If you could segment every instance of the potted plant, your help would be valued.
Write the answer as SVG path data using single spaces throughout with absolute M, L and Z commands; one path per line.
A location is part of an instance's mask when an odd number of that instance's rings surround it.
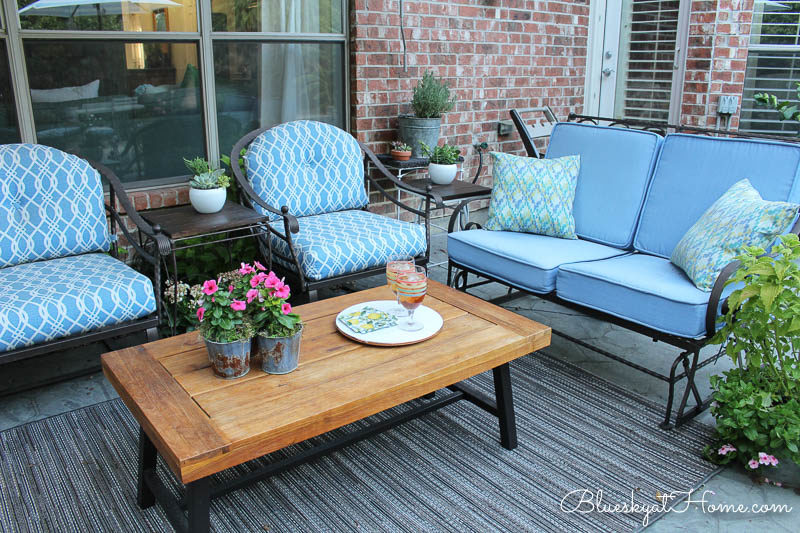
M 222 279 L 204 281 L 202 289 L 203 297 L 196 314 L 202 336 L 205 342 L 214 373 L 218 376 L 227 379 L 233 379 L 246 375 L 250 369 L 251 340 L 254 334 L 254 330 L 249 313 L 245 293 L 249 287 L 244 277 L 239 276 L 230 280 L 228 286 L 224 288 Z
M 190 181 L 190 202 L 196 211 L 205 214 L 216 213 L 223 208 L 226 198 L 226 189 L 230 184 L 230 178 L 225 175 L 225 170 L 221 169 L 212 170 L 208 162 L 200 157 L 190 160 L 184 159 L 186 166 L 193 172 L 193 177 Z
M 412 152 L 412 148 L 407 144 L 401 141 L 392 141 L 391 144 L 390 154 L 394 160 L 401 161 L 407 161 L 410 159 Z
M 254 354 L 255 360 L 260 360 L 263 371 L 272 374 L 286 374 L 296 369 L 299 361 L 300 344 L 303 327 L 300 316 L 293 312 L 291 305 L 286 301 L 290 296 L 290 287 L 272 271 L 267 273 L 261 263 L 255 262 L 253 266 L 243 263 L 239 272 L 248 278 L 248 290 L 245 297 L 252 310 L 252 321 L 256 332 Z
M 420 140 L 431 146 L 438 144 L 441 120 L 441 116 L 452 109 L 455 103 L 455 97 L 450 95 L 449 86 L 428 71 L 423 76 L 414 89 L 411 104 L 414 115 L 400 115 L 399 120 L 399 136 L 402 141 L 412 147 L 412 157 L 421 157 Z
M 724 324 L 711 342 L 724 344 L 724 351 L 735 361 L 736 367 L 710 379 L 714 390 L 711 411 L 717 423 L 714 445 L 706 448 L 706 456 L 712 461 L 722 464 L 737 462 L 753 475 L 766 475 L 769 479 L 798 487 L 800 481 L 800 337 L 800 243 L 796 234 L 782 236 L 767 256 L 764 249 L 751 247 L 738 259 L 743 263 L 727 283 L 738 287 L 728 298 L 728 310 L 722 319 Z
M 436 146 L 432 149 L 424 142 L 420 142 L 422 154 L 429 159 L 428 171 L 432 182 L 436 184 L 445 185 L 450 184 L 454 179 L 458 171 L 457 163 L 460 155 L 460 151 L 457 147 L 446 144 L 440 146 Z

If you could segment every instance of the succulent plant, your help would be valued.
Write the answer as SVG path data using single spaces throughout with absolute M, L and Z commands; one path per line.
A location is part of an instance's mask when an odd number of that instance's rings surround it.
M 217 169 L 204 172 L 193 177 L 189 184 L 193 189 L 215 189 L 221 187 L 227 187 L 230 183 L 230 179 L 224 175 L 225 171 L 224 169 Z
M 403 151 L 403 152 L 412 150 L 411 146 L 401 141 L 392 141 L 390 145 L 391 146 L 391 150 L 396 151 Z

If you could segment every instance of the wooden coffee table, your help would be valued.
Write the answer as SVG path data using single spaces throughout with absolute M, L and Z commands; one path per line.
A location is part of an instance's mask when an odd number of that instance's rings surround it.
M 140 425 L 137 501 L 145 509 L 159 500 L 176 530 L 196 532 L 209 531 L 209 500 L 455 402 L 464 399 L 498 417 L 501 445 L 508 449 L 516 448 L 517 440 L 508 362 L 550 345 L 550 328 L 431 280 L 424 304 L 441 313 L 445 324 L 438 335 L 419 344 L 394 348 L 367 346 L 351 341 L 337 332 L 334 320 L 340 310 L 362 301 L 393 299 L 386 286 L 297 307 L 305 323 L 299 369 L 287 375 L 268 375 L 255 368 L 238 380 L 223 380 L 213 376 L 202 339 L 194 332 L 102 355 L 103 371 Z M 427 397 L 407 411 L 258 470 L 223 485 L 211 486 L 211 475 L 420 397 Z M 176 502 L 154 471 L 158 454 L 186 487 L 185 497 Z M 493 370 L 495 400 L 459 382 L 487 370 Z

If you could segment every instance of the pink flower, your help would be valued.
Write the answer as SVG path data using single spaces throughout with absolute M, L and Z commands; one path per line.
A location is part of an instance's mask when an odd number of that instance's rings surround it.
M 280 279 L 276 276 L 274 272 L 270 272 L 264 279 L 264 286 L 268 288 L 276 288 L 277 284 L 282 283 Z
M 284 302 L 281 307 L 282 312 L 284 315 L 288 315 L 292 312 L 292 308 L 290 304 L 286 302 Z
M 281 283 L 281 285 L 275 288 L 273 295 L 278 298 L 283 299 L 290 297 L 290 289 L 288 285 Z
M 262 272 L 260 272 L 253 276 L 250 280 L 250 284 L 252 288 L 256 288 L 258 285 L 262 283 L 267 276 L 267 275 Z
M 241 267 L 238 272 L 242 275 L 246 275 L 248 274 L 255 273 L 255 269 L 251 266 L 249 264 L 241 263 Z
M 207 295 L 211 295 L 218 291 L 218 286 L 216 280 L 208 280 L 203 283 L 203 293 Z
M 198 321 L 202 322 L 204 318 L 205 310 L 205 308 L 201 307 L 197 309 L 197 313 L 196 313 Z
M 767 465 L 772 466 L 777 466 L 779 461 L 773 455 L 769 455 L 763 452 L 759 452 L 759 464 Z
M 229 293 L 232 293 L 234 289 L 234 285 L 232 284 L 230 284 L 228 289 Z
M 255 264 L 256 269 L 263 271 L 267 270 L 266 269 L 260 262 L 256 261 L 254 261 L 254 266 Z
M 254 288 L 249 290 L 248 290 L 246 294 L 247 301 L 248 305 L 250 303 L 259 296 L 259 290 Z
M 234 299 L 231 304 L 231 308 L 235 311 L 244 311 L 246 308 L 246 303 L 243 301 L 236 300 Z
M 718 454 L 721 455 L 727 455 L 727 453 L 733 452 L 737 451 L 735 447 L 729 444 L 725 444 L 718 450 Z
M 749 467 L 754 470 L 758 468 L 759 467 L 759 463 L 757 460 L 753 459 L 748 462 Z

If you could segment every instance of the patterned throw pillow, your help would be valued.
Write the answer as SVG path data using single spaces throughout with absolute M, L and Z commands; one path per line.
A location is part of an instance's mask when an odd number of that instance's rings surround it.
M 682 269 L 699 289 L 710 292 L 720 271 L 748 246 L 768 248 L 779 235 L 787 231 L 798 212 L 798 205 L 784 202 L 765 201 L 746 178 L 735 184 L 714 203 L 686 233 L 678 243 L 671 256 L 671 262 Z
M 531 233 L 569 239 L 577 239 L 575 232 L 575 222 L 572 211 L 580 165 L 580 155 L 575 155 L 552 159 L 539 159 L 512 155 L 504 153 L 491 152 L 493 160 L 493 186 L 486 229 L 497 231 L 510 231 Z

